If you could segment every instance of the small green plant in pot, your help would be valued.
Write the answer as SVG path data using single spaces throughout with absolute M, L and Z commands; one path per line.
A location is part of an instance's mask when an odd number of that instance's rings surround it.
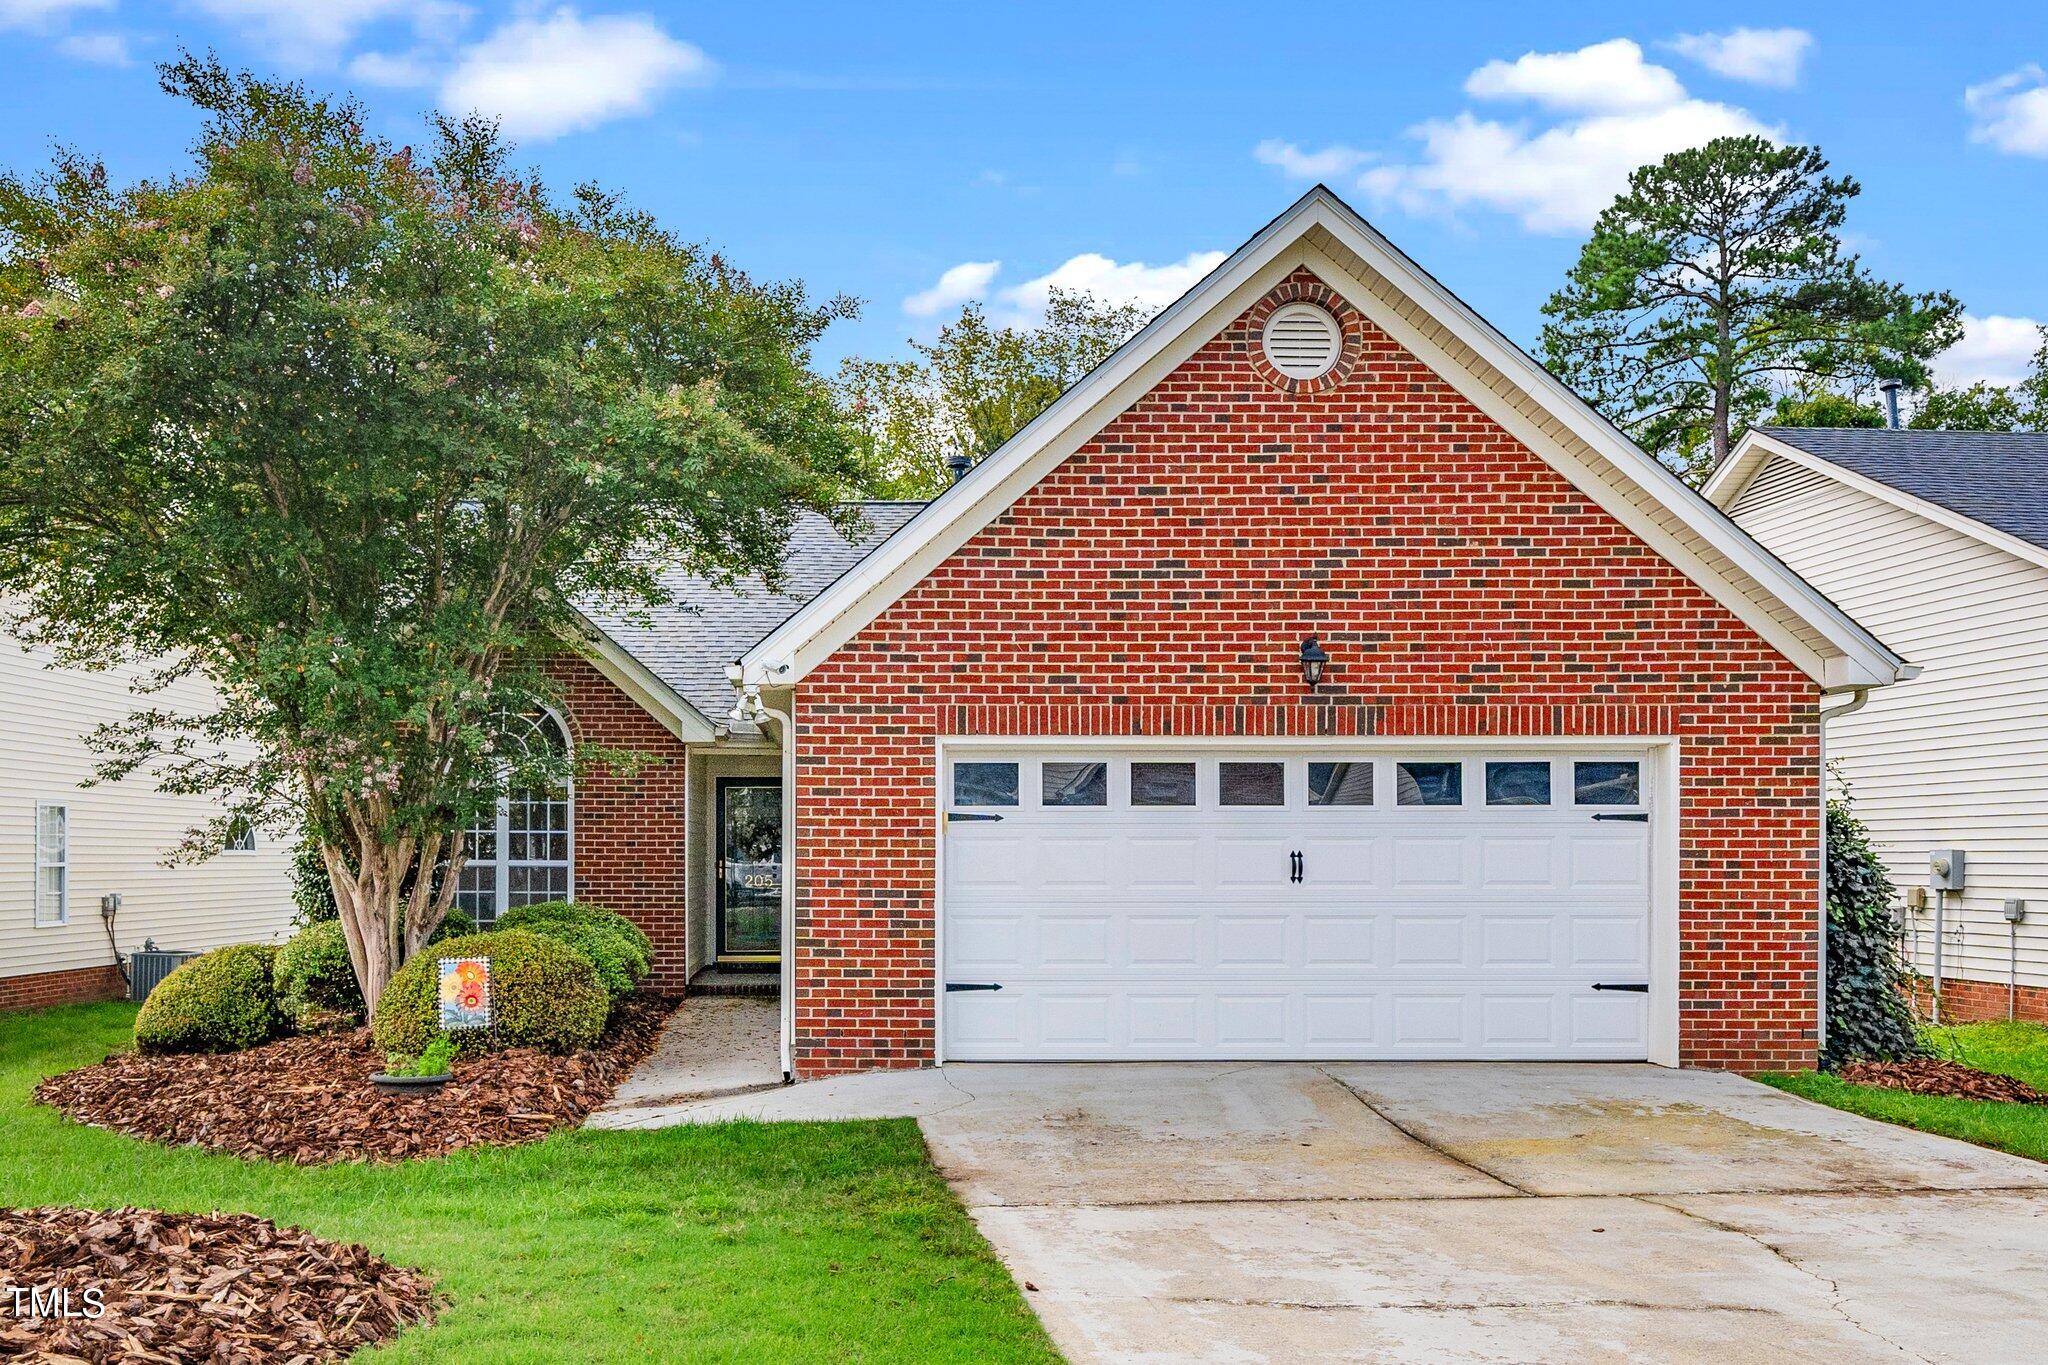
M 444 1033 L 433 1038 L 417 1056 L 394 1052 L 387 1054 L 386 1070 L 372 1075 L 373 1083 L 381 1090 L 416 1093 L 437 1089 L 452 1077 L 452 1066 L 458 1051 L 455 1039 Z

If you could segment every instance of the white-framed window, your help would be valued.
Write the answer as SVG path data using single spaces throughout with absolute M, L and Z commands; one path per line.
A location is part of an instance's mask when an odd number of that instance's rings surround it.
M 253 853 L 258 849 L 255 825 L 246 819 L 237 817 L 231 824 L 222 851 L 226 853 Z
M 455 903 L 481 925 L 491 923 L 510 908 L 573 897 L 573 787 L 567 782 L 557 787 L 512 790 L 467 832 L 467 858 L 459 877 Z M 543 752 L 569 753 L 567 729 L 551 711 L 542 710 L 530 715 L 504 718 L 503 744 L 531 754 Z
M 35 924 L 39 927 L 65 925 L 68 921 L 68 807 L 55 803 L 38 803 L 36 808 L 35 851 Z

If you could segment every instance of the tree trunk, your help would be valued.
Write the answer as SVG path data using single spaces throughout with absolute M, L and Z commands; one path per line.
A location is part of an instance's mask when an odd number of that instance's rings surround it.
M 366 841 L 350 866 L 349 849 L 324 841 L 321 847 L 351 960 L 369 1015 L 373 1015 L 389 982 L 403 963 L 420 950 L 440 925 L 453 898 L 463 857 L 462 839 L 459 833 L 447 839 L 450 855 L 437 884 L 435 875 L 444 836 L 432 834 L 422 844 L 406 836 L 394 844 Z

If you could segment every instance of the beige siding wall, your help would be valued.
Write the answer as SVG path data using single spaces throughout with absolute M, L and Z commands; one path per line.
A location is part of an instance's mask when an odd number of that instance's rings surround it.
M 121 718 L 143 703 L 128 689 L 137 669 L 101 673 L 46 669 L 46 653 L 25 651 L 16 640 L 0 633 L 0 916 L 0 977 L 109 965 L 113 958 L 98 908 L 103 894 L 118 891 L 124 900 L 114 928 L 123 955 L 153 937 L 163 947 L 205 949 L 232 942 L 282 939 L 291 918 L 287 846 L 260 836 L 254 853 L 226 853 L 200 866 L 165 868 L 161 860 L 188 829 L 213 813 L 206 802 L 162 796 L 144 776 L 90 789 L 82 786 L 94 763 L 82 737 L 101 722 Z M 37 927 L 35 905 L 35 824 L 38 802 L 62 803 L 69 811 L 69 917 L 65 925 Z M 154 706 L 205 707 L 207 689 L 189 681 L 147 701 Z
M 1828 752 L 1900 887 L 1926 884 L 1930 849 L 1960 846 L 1967 854 L 1967 889 L 1946 915 L 1944 973 L 1989 981 L 2007 981 L 2010 932 L 2000 910 L 2007 897 L 2029 901 L 2029 920 L 2018 927 L 2020 985 L 2048 986 L 2048 570 L 1782 458 L 1764 468 L 1730 511 L 1737 523 L 1925 673 L 1913 681 L 1877 691 L 1862 711 L 1828 725 Z M 1932 968 L 1934 936 L 1932 911 L 1916 916 L 1911 942 L 1923 971 Z

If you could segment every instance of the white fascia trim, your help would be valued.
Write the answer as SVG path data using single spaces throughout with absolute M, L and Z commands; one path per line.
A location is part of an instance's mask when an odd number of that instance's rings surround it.
M 1341 279 L 1356 277 L 1301 239 L 1318 226 L 1436 318 L 1466 346 L 1544 405 L 1547 411 L 1680 518 L 1828 640 L 1838 652 L 1823 658 L 1686 548 L 1643 523 L 1640 513 L 1507 404 L 1380 305 L 1369 289 L 1345 291 L 1350 302 L 1421 355 L 1438 357 L 1433 368 L 1631 530 L 1643 537 L 1826 689 L 1893 682 L 1904 662 L 1761 547 L 1401 253 L 1330 191 L 1318 185 L 1157 318 L 859 566 L 753 646 L 738 662 L 745 681 L 766 685 L 794 684 L 1203 344 L 1297 263 L 1317 263 Z
M 1750 432 L 1707 486 L 1708 493 L 1722 508 L 1732 506 L 1753 479 L 1775 457 L 1823 474 L 1845 486 L 1922 517 L 2035 565 L 2048 568 L 2048 550 L 1957 512 L 1830 461 L 1800 447 L 1762 433 Z
M 656 718 L 670 733 L 686 744 L 711 742 L 719 738 L 720 731 L 691 703 L 620 646 L 590 619 L 578 612 L 577 620 L 585 634 L 577 642 L 593 666 L 632 700 Z

